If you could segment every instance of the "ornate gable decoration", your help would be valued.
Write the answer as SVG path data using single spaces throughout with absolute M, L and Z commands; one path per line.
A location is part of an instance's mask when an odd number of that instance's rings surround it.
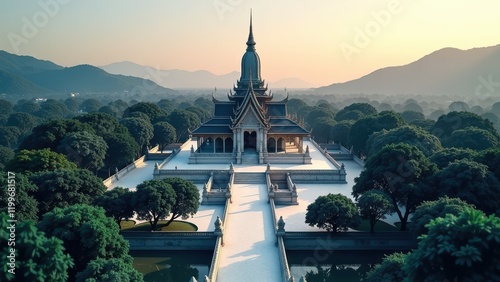
M 240 123 L 241 125 L 254 126 L 260 126 L 261 124 L 257 117 L 255 115 L 253 111 L 254 110 L 248 110 L 243 118 Z

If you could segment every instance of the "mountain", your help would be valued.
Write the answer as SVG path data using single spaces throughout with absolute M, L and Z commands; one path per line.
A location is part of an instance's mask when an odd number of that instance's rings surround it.
M 63 67 L 48 61 L 41 60 L 28 56 L 20 56 L 3 51 L 0 51 L 0 93 L 5 93 L 11 95 L 35 95 L 61 93 L 75 92 L 84 93 L 107 93 L 130 92 L 143 94 L 146 93 L 174 93 L 174 91 L 160 86 L 150 80 L 129 76 L 110 74 L 97 67 L 89 65 L 80 65 L 72 67 Z
M 217 75 L 205 70 L 192 71 L 180 70 L 176 69 L 170 70 L 165 70 L 154 68 L 150 66 L 144 66 L 131 62 L 119 62 L 100 67 L 105 71 L 113 74 L 130 75 L 150 79 L 162 86 L 172 88 L 212 88 L 216 87 L 220 89 L 225 88 L 230 88 L 240 77 L 240 73 L 235 71 L 224 75 Z M 311 84 L 297 78 L 288 78 L 273 82 L 269 82 L 269 86 L 274 89 L 279 88 L 311 88 Z
M 450 95 L 472 95 L 476 94 L 487 95 L 491 94 L 499 95 L 500 91 L 500 45 L 495 46 L 462 50 L 454 48 L 444 48 L 427 55 L 418 60 L 407 65 L 383 68 L 357 79 L 342 83 L 337 83 L 315 89 L 320 94 L 378 94 Z
M 217 75 L 207 71 L 201 70 L 197 71 L 173 70 L 163 70 L 154 68 L 150 66 L 143 66 L 130 62 L 119 62 L 100 67 L 107 72 L 114 74 L 129 75 L 150 79 L 163 87 L 174 88 L 199 88 L 230 87 L 240 76 L 238 72 L 233 72 L 222 75 Z

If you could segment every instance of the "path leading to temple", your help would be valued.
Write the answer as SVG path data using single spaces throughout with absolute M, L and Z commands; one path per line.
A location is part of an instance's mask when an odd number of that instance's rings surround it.
M 217 279 L 218 282 L 246 281 L 280 281 L 281 279 L 278 251 L 275 245 L 275 238 L 273 221 L 271 213 L 271 209 L 268 202 L 266 184 L 234 184 L 232 191 L 232 196 L 233 202 L 230 206 L 229 212 L 224 229 L 224 246 L 221 251 L 221 259 L 219 265 L 219 273 Z

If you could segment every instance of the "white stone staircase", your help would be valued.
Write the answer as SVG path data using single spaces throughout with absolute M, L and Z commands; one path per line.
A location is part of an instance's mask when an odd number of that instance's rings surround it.
M 239 172 L 235 173 L 234 183 L 237 184 L 265 184 L 266 182 L 266 177 L 265 173 L 258 173 L 242 172 Z

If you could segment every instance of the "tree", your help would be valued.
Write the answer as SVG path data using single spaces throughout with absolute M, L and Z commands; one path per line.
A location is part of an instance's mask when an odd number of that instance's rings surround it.
M 139 220 L 145 220 L 149 221 L 152 231 L 155 231 L 157 224 L 160 219 L 164 219 L 169 215 L 172 208 L 175 203 L 176 198 L 176 194 L 171 185 L 164 181 L 160 180 L 148 180 L 138 185 L 133 198 L 133 206 Z
M 198 97 L 194 102 L 194 106 L 198 107 L 199 108 L 205 109 L 207 110 L 209 114 L 213 113 L 214 107 L 215 107 L 213 101 L 203 97 Z
M 309 112 L 305 120 L 310 127 L 314 127 L 317 122 L 317 119 L 321 118 L 325 118 L 332 119 L 333 121 L 334 115 L 335 115 L 333 111 L 327 108 L 322 107 L 318 107 L 316 106 Z
M 387 194 L 381 191 L 377 190 L 371 190 L 361 195 L 357 202 L 357 205 L 360 211 L 361 218 L 368 220 L 370 224 L 370 232 L 374 234 L 374 228 L 377 221 L 381 220 L 386 218 L 386 215 L 391 215 L 394 211 L 393 206 L 390 199 Z
M 352 200 L 345 196 L 340 194 L 331 194 L 331 193 L 325 196 L 320 196 L 312 203 L 307 208 L 307 210 L 305 222 L 312 226 L 316 226 L 331 232 L 335 232 L 346 231 L 350 228 L 355 228 L 360 224 L 359 212 Z
M 78 132 L 85 131 L 94 132 L 94 130 L 88 125 L 82 123 L 76 120 L 66 119 L 68 120 L 57 120 L 51 120 L 43 123 L 37 126 L 33 129 L 31 134 L 24 139 L 18 149 L 25 149 L 29 150 L 38 149 L 48 148 L 54 151 L 67 134 L 74 132 Z
M 12 103 L 6 100 L 2 99 L 0 99 L 0 115 L 6 115 L 6 116 L 12 113 L 13 109 L 13 107 Z
M 329 143 L 331 140 L 331 133 L 332 127 L 337 123 L 331 118 L 325 117 L 322 117 L 315 119 L 315 123 L 312 126 L 312 134 L 317 142 L 325 143 Z
M 139 282 L 144 281 L 143 275 L 136 270 L 130 263 L 127 263 L 120 259 L 113 258 L 109 259 L 98 258 L 89 262 L 84 270 L 78 273 L 76 277 L 76 282 L 108 281 L 133 282 Z
M 496 212 L 498 208 L 498 203 L 500 203 L 500 181 L 489 171 L 487 166 L 476 162 L 463 159 L 452 163 L 435 174 L 433 178 L 435 187 L 439 187 L 439 192 L 440 196 L 447 196 L 461 199 L 473 205 L 477 208 L 489 214 Z
M 14 156 L 15 155 L 13 150 L 9 148 L 4 146 L 0 146 L 0 170 L 4 171 L 5 166 Z
M 419 105 L 416 103 L 408 103 L 403 107 L 403 111 L 412 111 L 416 112 L 423 113 L 423 108 Z
M 500 239 L 500 218 L 493 216 L 486 216 L 483 212 L 467 208 L 459 217 L 449 213 L 446 217 L 432 220 L 427 226 L 429 230 L 428 235 L 422 235 L 417 249 L 408 255 L 404 268 L 409 281 L 500 281 L 500 275 Z
M 139 146 L 135 140 L 127 132 L 124 134 L 117 134 L 109 133 L 103 136 L 108 146 L 108 150 L 106 152 L 106 156 L 104 162 L 108 170 L 108 176 L 110 176 L 111 170 L 112 168 L 116 168 L 124 166 L 133 161 L 137 156 L 139 152 Z
M 170 100 L 166 99 L 161 99 L 157 104 L 165 113 L 166 116 L 176 109 L 176 105 Z
M 18 140 L 21 134 L 20 130 L 16 127 L 10 126 L 0 126 L 0 136 L 2 136 L 2 138 L 0 138 L 0 146 L 4 146 L 10 148 L 14 148 L 18 145 Z
M 483 119 L 479 115 L 468 112 L 454 112 L 456 111 L 440 116 L 436 122 L 431 130 L 431 133 L 443 140 L 444 139 L 452 134 L 453 131 L 470 127 L 476 127 L 488 131 L 496 137 L 498 138 L 498 134 L 495 129 L 491 121 Z
M 366 161 L 365 168 L 355 180 L 352 194 L 356 199 L 368 191 L 375 189 L 385 192 L 391 199 L 395 211 L 401 221 L 401 231 L 405 230 L 409 216 L 422 201 L 432 199 L 436 192 L 428 184 L 426 180 L 435 173 L 437 169 L 417 147 L 399 143 L 397 144 L 390 144 L 385 146 Z M 404 206 L 404 211 L 400 208 Z
M 39 117 L 45 119 L 57 119 L 64 118 L 68 115 L 69 111 L 65 104 L 56 100 L 52 99 L 48 99 L 40 105 L 40 110 L 35 114 Z
M 20 100 L 19 99 L 14 107 L 14 111 L 17 112 L 21 112 L 28 113 L 33 115 L 37 113 L 40 108 L 40 106 L 36 103 L 35 102 L 23 99 Z
M 73 170 L 77 168 L 76 164 L 68 160 L 65 155 L 54 152 L 49 149 L 43 149 L 41 150 L 22 150 L 15 154 L 15 157 L 10 161 L 8 163 L 6 167 L 8 170 L 16 172 L 23 173 L 30 175 L 37 172 L 63 170 L 61 169 Z
M 90 113 L 91 112 L 97 112 L 100 107 L 101 107 L 101 103 L 97 100 L 92 98 L 86 100 L 81 103 L 79 109 L 84 112 Z
M 148 146 L 150 141 L 153 137 L 153 127 L 151 123 L 140 118 L 134 117 L 136 118 L 126 118 L 122 119 L 121 123 L 127 128 L 131 135 L 143 150 Z
M 475 160 L 475 161 L 479 162 L 488 166 L 489 171 L 491 171 L 500 181 L 500 148 L 491 148 L 493 149 L 485 150 L 479 153 Z
M 382 262 L 374 267 L 371 271 L 367 273 L 366 281 L 371 282 L 378 282 L 382 281 L 387 282 L 399 282 L 404 281 L 406 275 L 403 269 L 407 255 L 402 253 L 397 252 L 392 254 L 385 256 Z
M 404 143 L 415 146 L 425 154 L 423 155 L 429 156 L 442 149 L 440 140 L 436 137 L 421 129 L 411 126 L 404 126 L 395 128 L 388 131 L 384 130 L 373 133 L 366 142 L 366 148 L 368 152 L 368 157 L 374 154 L 384 146 L 388 144 Z
M 367 103 L 354 103 L 339 111 L 335 116 L 335 120 L 337 121 L 350 120 L 357 120 L 363 117 L 364 117 L 377 114 L 377 110 L 371 105 Z
M 90 132 L 83 131 L 83 132 L 68 133 L 57 148 L 57 151 L 66 155 L 68 159 L 76 163 L 81 168 L 96 171 L 104 166 L 104 160 L 108 147 L 104 139 Z
M 64 100 L 64 103 L 70 112 L 76 113 L 79 109 L 79 102 L 76 97 L 71 97 Z
M 175 202 L 171 208 L 171 212 L 172 216 L 165 226 L 167 226 L 175 219 L 181 217 L 182 219 L 186 219 L 194 215 L 198 211 L 199 205 L 199 196 L 200 194 L 198 189 L 192 182 L 185 180 L 181 178 L 166 178 L 162 180 L 170 185 L 173 189 L 175 193 Z
M 106 136 L 108 134 L 129 134 L 127 129 L 116 120 L 116 119 L 109 115 L 104 113 L 97 113 L 93 112 L 95 113 L 91 113 L 75 117 L 74 120 L 76 120 L 95 130 L 95 134 L 102 137 Z
M 424 120 L 425 118 L 424 114 L 422 112 L 412 111 L 405 111 L 401 113 L 401 117 L 408 123 L 409 123 L 416 120 Z
M 129 244 L 119 233 L 118 225 L 110 218 L 106 217 L 103 209 L 83 204 L 78 204 L 63 208 L 57 208 L 44 215 L 38 226 L 47 236 L 56 237 L 62 240 L 68 253 L 73 259 L 76 266 L 69 271 L 69 281 L 74 281 L 77 273 L 83 271 L 91 261 L 98 258 L 109 259 L 113 258 L 122 260 L 126 263 L 131 264 L 133 259 L 128 255 L 129 249 Z
M 458 111 L 456 112 L 465 111 L 470 111 L 470 108 L 468 104 L 462 101 L 453 101 L 448 107 L 450 111 Z
M 355 121 L 349 120 L 345 121 L 342 121 L 332 126 L 330 134 L 333 141 L 336 143 L 342 144 L 345 148 L 350 148 L 351 144 L 349 137 L 349 132 L 351 128 Z
M 458 216 L 463 212 L 468 209 L 472 209 L 475 207 L 458 198 L 449 198 L 446 196 L 434 201 L 424 201 L 416 210 L 412 217 L 411 225 L 411 229 L 418 235 L 427 234 L 428 230 L 426 226 L 432 220 L 439 217 L 444 217 L 448 214 L 452 214 Z
M 166 122 L 159 122 L 153 125 L 153 137 L 151 141 L 152 144 L 158 144 L 160 150 L 162 153 L 165 147 L 165 146 L 176 141 L 177 138 L 175 129 L 173 126 Z
M 443 139 L 443 144 L 445 147 L 466 148 L 478 151 L 496 147 L 500 146 L 499 138 L 498 138 L 487 130 L 481 129 L 474 127 L 469 127 L 467 128 L 453 131 L 449 137 Z
M 435 122 L 434 120 L 426 119 L 417 119 L 410 122 L 409 121 L 409 125 L 410 125 L 421 128 L 422 129 L 428 132 L 430 132 L 431 128 L 434 126 Z
M 443 169 L 451 163 L 457 160 L 467 159 L 470 160 L 475 160 L 478 154 L 474 151 L 470 149 L 461 149 L 451 147 L 453 148 L 444 148 L 443 150 L 436 152 L 429 157 L 430 161 L 436 164 L 439 169 Z
M 10 232 L 9 228 L 11 223 L 8 223 L 9 216 L 5 213 L 0 213 L 0 249 L 3 254 L 0 259 L 4 271 L 0 272 L 0 281 L 52 281 L 63 282 L 68 280 L 68 270 L 74 265 L 71 257 L 65 253 L 65 249 L 61 240 L 55 237 L 47 236 L 36 227 L 33 222 L 26 222 L 20 221 L 16 223 L 15 232 L 15 241 L 8 241 L 10 237 Z M 15 258 L 16 260 L 14 274 L 7 270 L 11 268 L 9 255 L 12 247 L 16 249 Z M 12 242 L 15 242 L 15 245 L 8 244 Z
M 94 204 L 102 207 L 105 211 L 107 216 L 113 218 L 121 229 L 120 223 L 124 219 L 128 220 L 128 219 L 133 217 L 134 211 L 134 206 L 132 205 L 133 193 L 129 189 L 121 187 L 116 187 L 111 190 L 106 191 L 104 194 L 98 197 L 94 200 Z
M 160 117 L 165 115 L 165 112 L 157 105 L 153 103 L 147 102 L 140 102 L 127 108 L 124 113 L 124 117 L 128 117 L 130 113 L 136 112 L 140 112 L 144 113 L 149 116 L 152 122 L 156 122 L 156 120 Z
M 122 116 L 123 112 L 120 112 L 115 106 L 111 105 L 106 105 L 99 108 L 98 112 L 101 113 L 107 114 L 114 118 L 117 118 Z
M 176 130 L 178 141 L 184 142 L 183 141 L 187 140 L 188 136 L 188 130 L 193 130 L 200 125 L 200 121 L 197 115 L 191 112 L 184 110 L 174 110 L 168 117 L 168 121 Z
M 13 197 L 15 205 L 15 212 L 16 220 L 21 221 L 38 221 L 38 202 L 32 195 L 36 192 L 37 188 L 34 184 L 30 182 L 26 176 L 20 173 L 15 173 L 15 190 L 13 195 L 9 190 L 7 174 L 3 173 L 0 176 L 1 193 L 0 198 L 0 206 L 5 207 L 6 210 L 9 205 L 9 197 Z
M 103 184 L 101 179 L 93 175 L 90 171 L 82 169 L 64 170 L 40 172 L 31 176 L 30 179 L 38 188 L 34 195 L 39 203 L 39 217 L 57 207 L 64 208 L 70 205 L 79 204 L 90 204 L 99 196 L 103 194 L 106 188 Z
M 360 153 L 364 155 L 366 154 L 366 143 L 370 135 L 374 133 L 383 129 L 389 130 L 404 125 L 404 120 L 397 114 L 393 112 L 381 112 L 381 113 L 364 118 L 357 121 L 353 124 L 349 133 L 349 138 L 353 147 L 354 151 Z
M 13 126 L 18 128 L 22 132 L 29 132 L 34 128 L 37 123 L 37 121 L 36 117 L 30 114 L 21 112 L 17 112 L 19 113 L 14 113 L 10 115 L 7 121 L 7 126 Z

